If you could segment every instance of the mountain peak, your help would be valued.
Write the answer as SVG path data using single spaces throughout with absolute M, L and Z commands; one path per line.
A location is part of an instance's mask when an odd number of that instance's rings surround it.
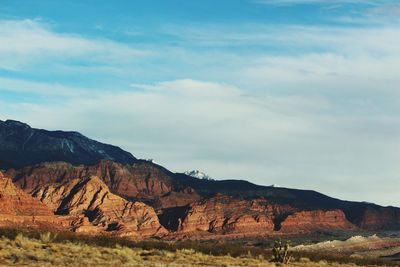
M 18 168 L 45 162 L 51 162 L 62 161 L 70 163 L 74 165 L 87 164 L 93 164 L 97 163 L 101 160 L 111 160 L 123 164 L 133 164 L 138 160 L 131 154 L 115 146 L 102 143 L 88 138 L 77 132 L 55 131 L 50 131 L 32 128 L 27 124 L 13 120 L 7 120 L 4 122 L 0 121 L 0 169 Z
M 9 119 L 5 121 L 4 122 L 0 120 L 0 123 L 2 123 L 8 126 L 19 127 L 27 128 L 27 129 L 31 127 L 27 124 L 19 121 Z

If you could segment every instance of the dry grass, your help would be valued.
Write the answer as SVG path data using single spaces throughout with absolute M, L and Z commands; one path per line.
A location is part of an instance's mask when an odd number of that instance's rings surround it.
M 100 246 L 74 241 L 55 242 L 57 236 L 53 234 L 47 233 L 34 238 L 19 234 L 13 238 L 5 237 L 0 237 L 0 266 L 110 266 L 261 266 L 276 266 L 261 256 L 257 256 L 247 255 L 239 257 L 223 256 L 214 256 L 201 253 L 191 249 L 179 249 L 173 252 L 165 250 L 157 249 L 130 248 L 125 246 L 117 245 L 110 247 Z M 296 262 L 287 266 L 356 266 L 351 264 L 342 265 L 335 263 L 328 263 L 324 261 L 316 262 L 311 262 L 309 259 L 303 258 Z

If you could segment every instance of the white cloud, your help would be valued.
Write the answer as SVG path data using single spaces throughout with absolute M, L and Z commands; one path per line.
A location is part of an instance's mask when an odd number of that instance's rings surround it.
M 167 25 L 162 30 L 173 36 L 174 36 L 184 44 L 189 45 L 220 48 L 228 47 L 253 46 L 257 47 L 256 54 L 271 54 L 288 53 L 288 49 L 291 54 L 305 54 L 316 51 L 340 53 L 350 56 L 356 56 L 362 54 L 371 54 L 376 56 L 385 55 L 391 55 L 395 52 L 399 52 L 400 32 L 400 28 L 398 24 L 370 27 L 347 27 L 325 26 L 281 25 L 244 24 L 232 27 L 225 25 L 207 25 L 200 27 L 196 27 L 176 25 Z M 244 53 L 250 53 L 245 50 Z
M 47 25 L 34 20 L 0 20 L 0 68 L 6 69 L 15 70 L 28 65 L 35 65 L 39 63 L 51 63 L 58 60 L 79 60 L 87 63 L 108 65 L 134 62 L 136 59 L 150 54 L 150 52 L 136 49 L 124 44 L 105 39 L 89 39 L 74 34 L 56 33 Z
M 0 92 L 2 91 L 18 93 L 28 93 L 41 96 L 76 97 L 93 94 L 97 92 L 93 89 L 83 88 L 71 87 L 60 84 L 54 83 L 52 84 L 40 82 L 25 81 L 20 79 L 16 79 L 4 78 L 0 77 Z

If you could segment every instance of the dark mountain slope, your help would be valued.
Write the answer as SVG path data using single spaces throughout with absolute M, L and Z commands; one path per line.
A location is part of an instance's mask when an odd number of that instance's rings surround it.
M 76 132 L 50 131 L 32 128 L 28 125 L 17 121 L 9 120 L 4 122 L 0 120 L 0 169 L 19 168 L 44 162 L 64 161 L 74 165 L 85 164 L 94 164 L 103 159 L 109 160 L 123 164 L 131 164 L 137 161 L 131 154 L 115 146 L 104 144 L 90 139 Z

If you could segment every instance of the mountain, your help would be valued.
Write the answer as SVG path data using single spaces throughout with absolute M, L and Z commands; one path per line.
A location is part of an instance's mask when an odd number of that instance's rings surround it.
M 228 223 L 233 217 L 240 221 L 243 216 L 250 216 L 258 223 L 267 218 L 274 225 L 265 229 L 264 233 L 273 233 L 289 232 L 291 225 L 296 225 L 296 229 L 307 229 L 311 231 L 314 225 L 315 231 L 325 225 L 327 229 L 334 229 L 335 223 L 338 228 L 351 230 L 358 229 L 380 229 L 396 227 L 400 225 L 400 209 L 392 207 L 383 207 L 369 203 L 344 201 L 330 197 L 314 191 L 272 187 L 256 185 L 246 181 L 238 180 L 217 181 L 200 179 L 182 174 L 171 172 L 161 166 L 145 161 L 140 161 L 131 165 L 126 165 L 104 160 L 94 165 L 84 166 L 74 166 L 68 163 L 55 162 L 51 163 L 44 163 L 15 170 L 10 168 L 5 174 L 12 178 L 15 185 L 21 188 L 26 192 L 33 195 L 49 185 L 58 186 L 76 180 L 84 180 L 88 177 L 95 176 L 100 178 L 113 194 L 120 196 L 130 201 L 140 201 L 152 206 L 159 218 L 161 224 L 166 228 L 178 236 L 185 233 L 191 236 L 197 235 L 187 229 L 205 229 L 203 225 L 213 225 L 216 220 Z M 203 232 L 227 233 L 225 225 L 220 228 L 211 228 Z M 239 227 L 234 227 L 229 233 L 234 234 L 238 232 Z M 198 227 L 192 226 L 197 219 Z
M 43 162 L 49 162 L 62 161 L 70 163 L 74 165 L 85 164 L 94 164 L 103 159 L 109 160 L 123 164 L 130 164 L 134 163 L 138 160 L 127 152 L 118 147 L 101 143 L 90 139 L 77 132 L 50 131 L 32 128 L 28 125 L 24 123 L 12 120 L 0 121 L 0 169 L 19 168 Z
M 43 130 L 31 129 L 28 125 L 13 121 L 3 122 L 1 129 L 7 129 L 9 135 L 3 133 L 0 145 L 0 165 L 6 170 L 5 175 L 11 179 L 13 184 L 48 207 L 56 217 L 68 222 L 68 228 L 74 231 L 99 234 L 111 234 L 127 236 L 134 238 L 154 236 L 170 239 L 201 238 L 226 238 L 249 237 L 294 234 L 305 234 L 317 231 L 345 230 L 346 231 L 400 228 L 400 208 L 384 207 L 370 203 L 345 201 L 330 197 L 311 190 L 303 190 L 257 185 L 244 180 L 215 180 L 196 178 L 200 172 L 182 173 L 174 173 L 151 161 L 137 159 L 118 148 L 96 142 L 73 132 L 50 132 Z M 72 140 L 74 148 L 68 155 L 77 157 L 74 161 L 65 160 L 65 146 L 59 145 L 60 140 Z M 113 159 L 102 159 L 97 152 L 102 145 Z M 77 153 L 76 147 L 88 148 L 87 143 L 93 144 L 89 153 Z M 14 158 L 6 156 L 12 149 Z M 51 157 L 46 152 L 53 147 Z M 27 139 L 27 132 L 33 132 L 32 136 Z M 27 165 L 27 160 L 36 162 Z M 116 161 L 117 156 L 122 160 Z

